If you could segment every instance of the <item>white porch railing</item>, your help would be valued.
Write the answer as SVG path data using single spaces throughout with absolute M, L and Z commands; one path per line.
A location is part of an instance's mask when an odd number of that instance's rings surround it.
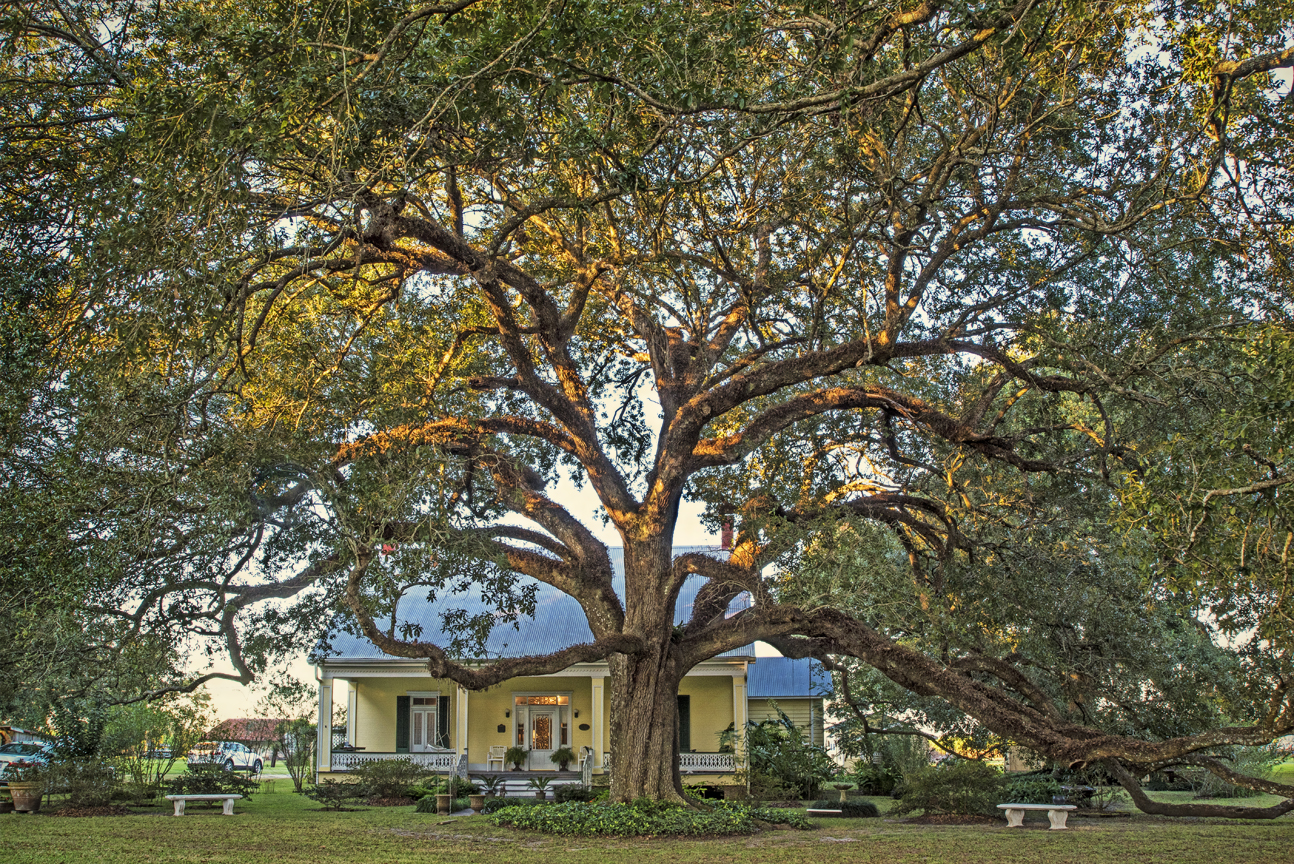
M 400 760 L 409 761 L 428 769 L 443 772 L 453 770 L 460 759 L 455 751 L 444 751 L 406 754 L 400 753 L 380 753 L 333 751 L 331 767 L 333 771 L 348 771 L 370 762 L 390 760 Z
M 460 765 L 460 756 L 453 751 L 444 751 L 410 754 L 348 751 L 332 751 L 332 771 L 349 771 L 369 762 L 388 760 L 406 760 L 438 772 L 446 772 L 459 769 L 462 774 L 466 769 L 466 764 Z M 679 770 L 688 773 L 725 773 L 735 771 L 735 758 L 733 753 L 680 753 L 679 758 Z M 588 757 L 580 768 L 588 783 L 594 759 Z M 611 769 L 611 753 L 603 752 L 602 767 L 608 773 Z
M 720 772 L 731 772 L 735 770 L 735 764 L 734 753 L 705 753 L 695 752 L 679 754 L 679 766 L 681 771 L 701 773 Z

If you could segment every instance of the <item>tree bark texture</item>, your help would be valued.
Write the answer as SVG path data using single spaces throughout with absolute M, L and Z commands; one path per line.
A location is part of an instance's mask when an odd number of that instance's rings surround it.
M 626 802 L 642 797 L 666 800 L 683 800 L 677 753 L 677 694 L 679 682 L 674 662 L 667 651 L 653 645 L 639 655 L 615 655 L 611 656 L 610 743 L 612 779 L 611 800 Z
M 675 602 L 678 589 L 673 585 L 672 549 L 658 538 L 646 543 L 625 545 L 626 596 L 625 631 L 643 639 L 643 650 L 633 654 L 612 654 L 608 659 L 612 681 L 610 739 L 612 759 L 612 800 L 631 801 L 640 797 L 681 801 L 682 789 L 678 767 L 677 692 L 683 674 L 673 636 Z

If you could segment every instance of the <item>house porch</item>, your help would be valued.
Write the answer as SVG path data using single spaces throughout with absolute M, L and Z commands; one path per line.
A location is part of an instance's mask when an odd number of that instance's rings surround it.
M 604 664 L 583 664 L 551 676 L 514 679 L 484 691 L 470 692 L 452 682 L 428 678 L 423 664 L 369 661 L 363 665 L 327 664 L 321 668 L 317 772 L 339 775 L 373 759 L 407 759 L 435 771 L 482 776 L 493 773 L 527 780 L 531 774 L 557 779 L 562 774 L 550 760 L 550 753 L 562 745 L 583 756 L 577 764 L 593 776 L 610 771 L 609 701 L 611 688 Z M 737 766 L 732 753 L 718 753 L 719 733 L 733 724 L 743 727 L 747 714 L 745 659 L 713 663 L 684 679 L 680 692 L 681 771 L 687 780 L 730 779 Z M 333 748 L 331 722 L 335 687 L 338 701 L 345 699 L 347 718 L 345 745 Z M 497 756 L 509 745 L 531 750 L 521 772 L 505 771 Z

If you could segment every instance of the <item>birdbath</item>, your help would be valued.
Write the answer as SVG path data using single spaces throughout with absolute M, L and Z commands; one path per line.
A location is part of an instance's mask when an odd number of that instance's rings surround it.
M 832 788 L 839 790 L 840 794 L 840 802 L 843 803 L 846 801 L 846 792 L 854 787 L 854 783 L 838 783 L 832 784 Z

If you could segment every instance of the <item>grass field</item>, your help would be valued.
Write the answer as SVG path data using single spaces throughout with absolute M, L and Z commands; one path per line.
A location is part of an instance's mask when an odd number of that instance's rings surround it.
M 1098 864 L 1204 862 L 1208 864 L 1270 864 L 1294 861 L 1294 818 L 1255 823 L 1224 820 L 1166 820 L 1139 815 L 1113 819 L 1072 819 L 1070 832 L 1048 832 L 1044 815 L 1031 814 L 1023 830 L 997 826 L 920 826 L 875 819 L 818 821 L 814 832 L 774 830 L 757 836 L 703 840 L 557 838 L 493 827 L 482 817 L 445 818 L 414 813 L 412 807 L 368 808 L 343 813 L 321 812 L 315 803 L 293 793 L 288 780 L 275 780 L 248 802 L 241 802 L 233 819 L 198 806 L 180 820 L 161 808 L 137 808 L 146 815 L 88 818 L 12 814 L 0 816 L 0 862 L 31 862 L 35 864 L 150 864 L 154 862 L 214 862 L 218 864 L 316 864 L 480 862 L 484 864 L 532 864 L 537 858 L 571 852 L 597 855 L 598 864 L 702 864 L 706 862 L 776 862 L 780 864 L 892 864 L 900 862 L 963 864 Z M 1188 798 L 1190 793 L 1162 793 L 1163 799 Z M 1276 798 L 1248 799 L 1245 803 L 1271 803 Z

